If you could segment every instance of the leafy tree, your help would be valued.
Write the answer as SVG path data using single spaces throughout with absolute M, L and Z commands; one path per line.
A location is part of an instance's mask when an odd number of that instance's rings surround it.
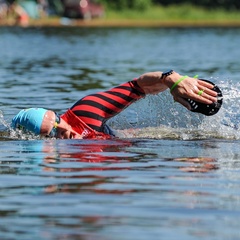
M 175 4 L 184 3 L 189 3 L 198 6 L 200 6 L 211 9 L 217 8 L 232 9 L 240 9 L 240 1 L 238 0 L 200 0 L 196 1 L 190 0 L 153 0 L 153 3 L 157 3 L 163 5 Z
M 127 9 L 131 9 L 142 10 L 146 9 L 153 4 L 160 4 L 164 6 L 165 6 L 173 4 L 185 4 L 185 3 L 203 7 L 210 9 L 218 8 L 222 8 L 230 10 L 239 9 L 240 9 L 240 0 L 197 0 L 199 1 L 191 0 L 95 0 L 104 4 L 108 7 L 112 9 L 121 11 L 122 10 Z

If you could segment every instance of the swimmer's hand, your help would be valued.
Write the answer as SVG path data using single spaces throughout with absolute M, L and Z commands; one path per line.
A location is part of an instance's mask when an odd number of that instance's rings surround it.
M 213 89 L 213 85 L 207 82 L 194 78 L 186 76 L 186 77 L 182 76 L 175 72 L 172 72 L 174 73 L 168 76 L 163 79 L 163 84 L 169 88 L 170 90 L 174 84 L 175 83 L 180 79 L 184 79 L 178 83 L 172 90 L 171 93 L 175 101 L 179 102 L 181 104 L 189 110 L 191 110 L 191 106 L 190 105 L 186 100 L 187 99 L 191 99 L 198 102 L 205 104 L 211 104 L 217 102 L 217 94 L 218 93 L 211 89 Z

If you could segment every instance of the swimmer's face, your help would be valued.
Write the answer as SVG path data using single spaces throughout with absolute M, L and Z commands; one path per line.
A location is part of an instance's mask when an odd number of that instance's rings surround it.
M 72 127 L 62 119 L 61 119 L 59 115 L 54 112 L 50 110 L 48 110 L 45 114 L 43 119 L 41 127 L 40 134 L 44 136 L 53 137 L 63 139 L 82 139 L 82 136 L 80 135 L 72 129 Z

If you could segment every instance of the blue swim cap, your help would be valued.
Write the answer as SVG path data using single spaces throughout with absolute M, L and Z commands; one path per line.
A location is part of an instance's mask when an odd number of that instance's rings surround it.
M 45 114 L 48 110 L 41 108 L 30 108 L 28 109 L 24 109 L 19 112 L 12 120 L 12 126 L 15 130 L 17 128 L 30 131 L 36 134 L 40 134 L 41 127 L 43 119 Z

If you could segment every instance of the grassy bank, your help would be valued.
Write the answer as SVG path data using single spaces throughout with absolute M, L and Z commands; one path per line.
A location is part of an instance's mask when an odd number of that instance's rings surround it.
M 190 5 L 172 5 L 167 7 L 155 6 L 146 10 L 141 12 L 137 11 L 132 11 L 126 10 L 122 12 L 116 12 L 109 10 L 106 15 L 105 20 L 111 22 L 114 26 L 119 20 L 123 25 L 129 23 L 133 25 L 137 25 L 168 26 L 232 26 L 240 26 L 240 11 L 227 11 L 221 8 L 213 10 L 210 10 Z
M 144 11 L 138 12 L 140 11 L 133 11 L 127 10 L 119 12 L 108 10 L 106 15 L 107 19 L 118 19 L 141 20 L 145 19 L 146 20 L 169 21 L 184 20 L 195 21 L 200 20 L 198 21 L 205 20 L 217 20 L 215 21 L 224 20 L 236 20 L 240 21 L 240 11 L 227 11 L 221 8 L 213 10 L 210 10 L 190 5 L 185 4 L 183 5 L 172 5 L 167 7 L 157 6 L 152 7 Z
M 57 17 L 46 18 L 40 19 L 31 19 L 29 26 L 59 26 L 64 25 L 84 27 L 109 27 L 107 26 L 116 27 L 123 27 L 127 26 L 146 27 L 173 27 L 173 26 L 177 27 L 190 26 L 197 27 L 208 26 L 212 27 L 216 26 L 227 27 L 229 26 L 240 27 L 240 11 L 228 11 L 221 9 L 210 10 L 202 8 L 189 5 L 173 5 L 168 7 L 156 6 L 152 7 L 144 11 L 131 11 L 133 10 L 117 11 L 107 10 L 104 18 L 100 19 L 95 19 L 86 21 L 74 19 L 68 20 Z M 13 25 L 14 21 L 10 19 L 0 21 L 0 25 Z

